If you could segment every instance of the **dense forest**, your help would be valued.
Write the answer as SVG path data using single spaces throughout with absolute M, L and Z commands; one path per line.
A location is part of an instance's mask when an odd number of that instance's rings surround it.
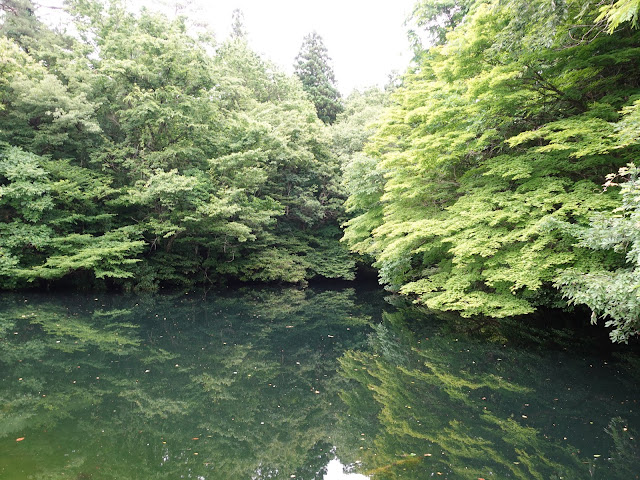
M 340 242 L 345 194 L 340 182 L 340 164 L 332 149 L 331 137 L 299 79 L 285 75 L 250 49 L 239 24 L 230 39 L 218 45 L 206 37 L 193 37 L 184 18 L 170 19 L 146 10 L 134 15 L 116 1 L 105 6 L 97 2 L 69 3 L 78 34 L 70 37 L 50 31 L 34 17 L 28 1 L 5 9 L 1 49 L 3 110 L 0 114 L 2 157 L 0 165 L 2 227 L 0 281 L 3 288 L 49 284 L 57 280 L 79 284 L 121 285 L 131 289 L 152 290 L 161 285 L 188 285 L 230 278 L 242 280 L 299 282 L 316 276 L 353 279 L 354 261 Z
M 640 182 L 634 162 L 640 149 L 640 30 L 636 29 L 640 1 L 540 0 L 418 0 L 410 20 L 415 57 L 407 71 L 383 89 L 374 88 L 342 98 L 336 87 L 329 53 L 316 31 L 304 39 L 291 76 L 250 49 L 240 12 L 234 13 L 232 37 L 220 42 L 192 26 L 187 17 L 170 18 L 148 10 L 130 12 L 119 1 L 71 0 L 64 5 L 73 21 L 65 33 L 43 24 L 30 0 L 1 0 L 0 55 L 0 289 L 61 286 L 142 291 L 233 281 L 302 283 L 315 278 L 354 280 L 358 265 L 375 267 L 384 286 L 434 310 L 453 311 L 465 317 L 510 317 L 530 314 L 539 309 L 587 305 L 594 321 L 604 319 L 614 342 L 625 342 L 640 330 L 640 229 Z

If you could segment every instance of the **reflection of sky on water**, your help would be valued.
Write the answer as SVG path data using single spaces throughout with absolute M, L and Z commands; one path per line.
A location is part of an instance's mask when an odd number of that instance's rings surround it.
M 323 480 L 341 480 L 345 479 L 352 480 L 369 480 L 369 477 L 360 474 L 352 473 L 344 473 L 345 466 L 339 461 L 336 457 L 335 459 L 331 460 L 327 466 L 327 473 L 324 475 Z

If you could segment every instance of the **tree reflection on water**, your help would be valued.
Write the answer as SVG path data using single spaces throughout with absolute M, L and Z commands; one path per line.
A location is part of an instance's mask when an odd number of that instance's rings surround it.
M 361 444 L 346 457 L 361 460 L 362 472 L 376 479 L 415 478 L 518 478 L 523 479 L 576 478 L 629 479 L 640 475 L 640 452 L 636 438 L 639 417 L 636 409 L 638 369 L 634 367 L 630 356 L 615 362 L 538 348 L 514 348 L 504 343 L 487 342 L 451 328 L 450 324 L 422 315 L 413 308 L 402 308 L 392 313 L 385 313 L 383 322 L 375 327 L 368 350 L 350 350 L 341 359 L 341 375 L 351 380 L 351 387 L 340 395 L 349 408 L 348 415 L 341 419 L 342 430 L 353 436 L 345 445 Z
M 502 329 L 480 339 L 460 331 L 456 321 L 441 321 L 408 307 L 385 305 L 379 291 L 300 289 L 241 289 L 207 296 L 185 295 L 69 297 L 48 295 L 6 296 L 0 320 L 0 477 L 4 479 L 140 479 L 166 478 L 245 479 L 290 478 L 304 479 L 363 478 L 380 479 L 441 477 L 446 478 L 634 478 L 640 470 L 637 440 L 638 359 L 630 354 L 609 361 L 537 346 L 515 345 L 508 328 L 536 339 L 545 335 L 504 323 Z M 343 473 L 335 455 L 348 466 Z

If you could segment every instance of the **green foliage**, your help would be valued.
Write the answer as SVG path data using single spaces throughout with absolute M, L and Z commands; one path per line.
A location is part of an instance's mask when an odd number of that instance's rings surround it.
M 443 44 L 446 39 L 446 34 L 455 27 L 463 20 L 469 9 L 472 2 L 469 0 L 420 0 L 415 3 L 412 11 L 410 20 L 415 26 L 428 32 L 429 36 L 428 40 L 430 44 Z M 425 47 L 419 39 L 420 35 L 414 30 L 409 30 L 409 37 L 414 44 L 414 48 L 418 51 Z
M 569 269 L 562 272 L 557 281 L 557 285 L 570 303 L 587 305 L 592 311 L 592 323 L 604 318 L 606 327 L 613 327 L 610 333 L 612 341 L 626 343 L 630 337 L 640 333 L 640 300 L 638 292 L 640 285 L 640 239 L 637 226 L 640 219 L 640 186 L 637 167 L 631 164 L 620 169 L 618 174 L 625 179 L 621 184 L 622 205 L 611 212 L 593 217 L 588 227 L 581 227 L 565 223 L 559 223 L 555 226 L 576 238 L 579 246 L 595 250 L 613 251 L 624 258 L 625 264 L 614 269 L 604 269 L 599 265 L 587 271 L 576 269 Z M 613 186 L 615 177 L 611 175 L 606 185 Z
M 16 42 L 22 49 L 28 53 L 35 53 L 41 46 L 43 42 L 49 42 L 56 41 L 56 35 L 39 21 L 36 14 L 37 9 L 41 6 L 30 0 L 3 0 L 0 4 L 0 10 L 2 13 L 2 23 L 0 26 L 0 35 Z
M 606 20 L 608 33 L 612 33 L 622 24 L 629 21 L 634 27 L 638 27 L 638 16 L 640 9 L 640 1 L 636 0 L 618 0 L 609 4 L 605 4 L 600 7 L 600 15 L 597 19 L 597 21 Z
M 3 157 L 0 260 L 4 289 L 58 279 L 81 282 L 101 280 L 130 289 L 155 289 L 164 284 L 191 285 L 197 282 L 221 282 L 230 277 L 245 280 L 303 282 L 312 277 L 353 278 L 354 262 L 339 241 L 338 225 L 342 219 L 344 194 L 340 184 L 340 164 L 329 148 L 331 140 L 298 80 L 277 70 L 248 47 L 236 12 L 237 35 L 223 45 L 214 45 L 208 38 L 191 36 L 184 18 L 173 20 L 145 9 L 134 15 L 119 1 L 103 2 L 69 2 L 79 39 L 75 40 L 51 31 L 20 6 L 20 18 L 5 14 L 0 47 L 0 140 L 16 148 Z M 18 32 L 17 20 L 30 24 Z
M 0 37 L 0 60 L 2 72 L 0 83 L 0 95 L 3 107 L 0 111 L 0 140 L 25 148 L 38 154 L 49 154 L 58 158 L 71 156 L 76 158 L 79 163 L 87 160 L 88 143 L 94 141 L 99 130 L 95 115 L 95 106 L 87 97 L 81 88 L 66 84 L 59 78 L 50 72 L 34 58 L 21 51 L 15 43 L 4 37 Z
M 127 278 L 133 276 L 131 266 L 139 261 L 136 257 L 144 244 L 135 228 L 125 227 L 107 230 L 111 216 L 100 211 L 100 206 L 113 191 L 96 176 L 81 168 L 49 161 L 14 147 L 6 147 L 0 151 L 0 216 L 3 220 L 0 226 L 0 285 L 5 288 L 11 288 L 41 279 L 48 280 L 61 278 L 71 273 L 82 271 L 90 272 L 94 278 Z
M 353 251 L 374 255 L 381 279 L 390 289 L 414 296 L 417 302 L 438 310 L 454 310 L 465 316 L 505 317 L 532 313 L 539 305 L 560 306 L 566 305 L 551 287 L 565 268 L 589 269 L 597 265 L 616 266 L 616 259 L 605 252 L 595 255 L 560 231 L 547 228 L 551 219 L 584 226 L 596 212 L 613 210 L 619 201 L 614 192 L 602 193 L 598 183 L 610 171 L 630 162 L 637 154 L 636 96 L 640 91 L 636 61 L 638 33 L 623 29 L 610 36 L 593 36 L 590 27 L 599 15 L 597 6 L 568 2 L 554 7 L 545 2 L 473 2 L 465 16 L 447 35 L 444 43 L 421 53 L 419 64 L 405 75 L 402 87 L 392 96 L 393 104 L 385 114 L 379 130 L 366 148 L 370 158 L 359 157 L 345 174 L 351 194 L 345 205 L 356 215 L 346 225 L 344 239 Z M 421 6 L 437 9 L 425 16 L 449 5 L 428 3 Z M 572 22 L 579 14 L 585 25 L 577 26 Z
M 300 79 L 303 88 L 315 106 L 319 118 L 326 124 L 331 124 L 335 121 L 337 116 L 342 110 L 341 96 L 335 85 L 335 80 L 333 70 L 330 64 L 330 59 L 322 38 L 318 33 L 313 32 L 303 38 L 303 42 L 294 67 L 295 75 Z
M 346 99 L 344 112 L 339 115 L 336 122 L 332 127 L 333 148 L 342 164 L 342 183 L 349 196 L 345 202 L 345 208 L 350 217 L 345 223 L 346 229 L 343 239 L 354 251 L 360 254 L 371 263 L 369 254 L 374 252 L 369 250 L 368 232 L 381 223 L 382 208 L 380 200 L 384 185 L 383 172 L 376 169 L 377 159 L 365 153 L 365 146 L 376 130 L 377 124 L 389 102 L 389 94 L 376 89 L 370 89 L 362 93 L 355 92 Z

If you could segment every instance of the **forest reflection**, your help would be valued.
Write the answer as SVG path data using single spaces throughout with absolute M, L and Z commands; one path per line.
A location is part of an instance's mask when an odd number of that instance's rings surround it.
M 347 349 L 364 347 L 371 323 L 380 313 L 381 297 L 348 289 L 338 291 L 246 289 L 227 294 L 159 296 L 56 297 L 43 295 L 8 296 L 0 316 L 0 396 L 3 406 L 0 413 L 0 477 L 10 479 L 102 478 L 106 479 L 197 478 L 276 478 L 322 479 L 337 442 L 334 420 L 343 414 L 338 395 L 346 383 L 336 372 L 338 358 Z
M 515 340 L 536 333 L 507 323 L 483 338 L 463 332 L 455 321 L 436 319 L 409 306 L 385 304 L 380 290 L 310 289 L 244 289 L 207 295 L 97 296 L 7 295 L 0 317 L 0 477 L 10 479 L 60 479 L 65 478 L 122 479 L 153 478 L 258 479 L 275 478 L 324 479 L 330 462 L 338 455 L 350 478 L 442 478 L 635 478 L 640 469 L 637 441 L 638 358 L 628 355 L 603 360 Z
M 383 322 L 375 327 L 368 350 L 351 350 L 340 359 L 342 376 L 351 380 L 351 387 L 340 394 L 349 409 L 340 421 L 344 432 L 351 432 L 352 438 L 343 445 L 360 445 L 349 457 L 360 459 L 362 472 L 376 479 L 415 478 L 474 478 L 563 479 L 575 478 L 630 479 L 640 475 L 640 450 L 638 446 L 638 359 L 628 354 L 605 358 L 585 356 L 583 349 L 570 354 L 564 350 L 579 343 L 560 331 L 543 331 L 510 320 L 480 335 L 468 333 L 469 328 L 461 329 L 459 320 L 438 320 L 410 306 L 385 313 Z M 556 339 L 553 345 L 540 343 L 552 335 Z

